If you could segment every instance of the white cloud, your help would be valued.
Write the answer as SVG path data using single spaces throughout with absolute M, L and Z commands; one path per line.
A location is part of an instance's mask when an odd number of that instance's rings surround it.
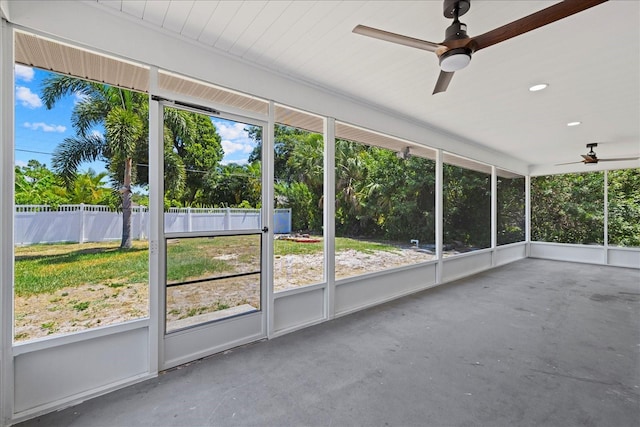
M 224 123 L 217 122 L 219 123 L 215 123 L 219 134 L 223 140 L 236 140 L 240 139 L 245 140 L 249 140 L 247 132 L 245 130 L 246 125 L 242 123 L 234 123 L 230 126 Z
M 32 130 L 41 130 L 45 132 L 53 132 L 62 133 L 66 131 L 66 127 L 61 125 L 48 124 L 41 122 L 34 123 L 26 122 L 22 125 L 25 127 Z
M 15 162 L 15 166 L 20 167 L 26 167 L 28 164 L 29 163 L 21 160 L 16 160 Z
M 226 156 L 227 155 L 240 151 L 241 152 L 246 152 L 245 149 L 245 145 L 240 143 L 233 142 L 228 140 L 222 140 L 221 145 Z
M 18 79 L 22 80 L 26 82 L 29 82 L 34 78 L 35 74 L 33 68 L 18 64 L 15 64 L 15 69 L 14 67 L 15 74 L 15 78 Z
M 253 152 L 256 142 L 249 137 L 248 133 L 245 129 L 248 125 L 242 123 L 212 120 L 222 140 L 221 143 L 224 153 L 224 158 L 221 163 L 224 165 L 231 163 L 242 165 L 247 164 L 249 155 Z
M 34 109 L 42 106 L 42 102 L 38 95 L 32 92 L 31 92 L 30 88 L 22 86 L 16 86 L 16 100 L 20 102 L 22 106 Z

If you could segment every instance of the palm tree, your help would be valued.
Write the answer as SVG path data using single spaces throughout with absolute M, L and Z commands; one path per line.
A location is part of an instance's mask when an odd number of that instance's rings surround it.
M 291 170 L 296 172 L 296 176 L 292 178 L 304 183 L 315 192 L 319 192 L 318 196 L 322 195 L 324 160 L 324 144 L 323 135 L 315 133 L 306 132 L 296 136 L 296 142 L 293 146 L 288 159 L 287 164 Z
M 76 131 L 76 136 L 64 139 L 54 152 L 52 159 L 52 167 L 64 180 L 69 188 L 75 180 L 78 168 L 82 162 L 101 159 L 106 161 L 112 180 L 120 185 L 123 216 L 123 228 L 120 248 L 131 248 L 131 187 L 135 172 L 133 157 L 138 145 L 146 144 L 146 134 L 143 120 L 140 116 L 140 111 L 145 111 L 146 95 L 102 84 L 56 74 L 43 81 L 42 98 L 46 107 L 50 109 L 65 95 L 76 94 L 80 100 L 74 107 L 71 118 L 73 126 Z M 104 134 L 91 131 L 95 125 L 103 125 L 105 130 Z M 120 165 L 125 165 L 122 176 L 116 175 Z
M 52 166 L 70 189 L 77 177 L 78 167 L 84 162 L 103 160 L 107 165 L 111 181 L 120 193 L 123 218 L 122 248 L 131 248 L 130 229 L 132 185 L 148 185 L 148 99 L 146 94 L 52 73 L 43 83 L 42 99 L 49 110 L 64 96 L 75 94 L 79 101 L 74 106 L 71 119 L 76 135 L 61 142 L 54 152 Z M 210 118 L 205 115 L 172 108 L 164 108 L 164 180 L 165 198 L 184 204 L 194 203 L 202 191 L 206 174 L 210 171 L 215 171 L 224 154 L 221 145 L 221 139 Z M 103 132 L 96 132 L 95 127 L 103 127 Z
M 363 188 L 366 184 L 366 173 L 364 161 L 365 157 L 365 146 L 351 141 L 343 140 L 336 140 L 336 204 L 342 204 L 347 210 L 355 215 L 360 209 L 363 197 L 366 192 Z

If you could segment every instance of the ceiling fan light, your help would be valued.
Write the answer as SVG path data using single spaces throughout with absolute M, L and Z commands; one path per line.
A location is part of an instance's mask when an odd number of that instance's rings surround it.
M 440 56 L 440 67 L 442 71 L 449 72 L 454 72 L 464 68 L 470 63 L 471 57 L 471 51 L 466 48 L 455 48 L 446 52 Z

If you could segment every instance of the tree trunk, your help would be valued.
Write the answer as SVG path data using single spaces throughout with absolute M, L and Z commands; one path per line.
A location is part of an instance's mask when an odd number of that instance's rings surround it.
M 132 164 L 132 158 L 127 158 L 125 161 L 125 169 L 123 183 L 123 188 L 121 189 L 122 197 L 123 221 L 122 238 L 120 248 L 128 249 L 132 248 L 131 229 L 131 186 Z

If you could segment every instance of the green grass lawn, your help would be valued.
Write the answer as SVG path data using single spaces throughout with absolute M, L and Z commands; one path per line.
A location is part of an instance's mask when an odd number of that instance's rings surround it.
M 92 243 L 78 244 L 57 244 L 35 245 L 15 248 L 15 296 L 21 296 L 42 293 L 51 293 L 58 289 L 70 286 L 99 283 L 117 287 L 130 283 L 144 282 L 148 281 L 148 243 L 135 241 L 133 248 L 128 250 L 119 250 L 119 242 Z
M 25 296 L 42 293 L 53 293 L 56 289 L 92 284 L 104 284 L 115 288 L 131 283 L 148 282 L 148 241 L 135 241 L 133 249 L 125 250 L 119 249 L 119 242 L 72 244 L 53 244 L 35 245 L 15 248 L 15 296 Z M 259 237 L 251 235 L 219 238 L 180 239 L 179 244 L 168 244 L 168 281 L 181 281 L 208 275 L 231 274 L 242 269 L 243 264 L 247 270 L 259 270 Z M 304 255 L 322 253 L 323 243 L 300 243 L 282 240 L 275 240 L 274 245 L 275 254 L 280 256 L 289 254 Z M 393 251 L 398 248 L 388 244 L 345 238 L 336 238 L 336 251 L 354 250 L 366 253 L 374 251 Z M 225 254 L 236 254 L 234 262 L 215 258 Z

